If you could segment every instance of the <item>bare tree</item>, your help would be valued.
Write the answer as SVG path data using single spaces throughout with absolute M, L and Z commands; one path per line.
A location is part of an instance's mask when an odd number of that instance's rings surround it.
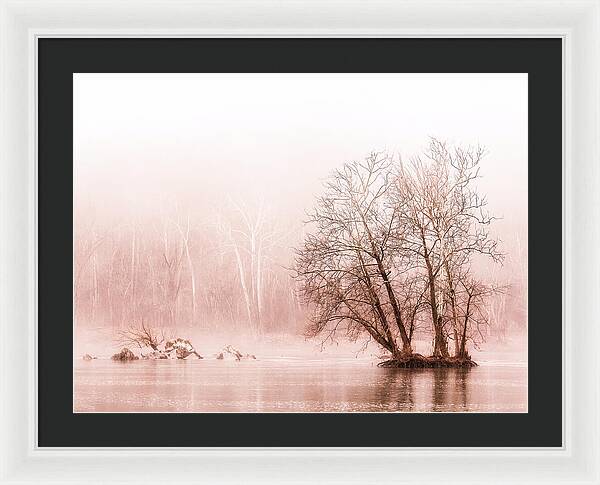
M 163 293 L 163 297 L 167 310 L 169 326 L 175 328 L 177 325 L 177 305 L 182 285 L 182 263 L 185 252 L 184 248 L 184 244 L 180 244 L 178 238 L 173 238 L 170 228 L 171 222 L 163 217 L 162 226 L 162 249 L 161 254 L 164 270 L 164 279 L 158 283 Z
M 498 242 L 490 236 L 487 228 L 494 219 L 485 210 L 487 203 L 485 197 L 480 197 L 474 184 L 479 175 L 479 164 L 485 152 L 481 147 L 449 149 L 444 142 L 431 138 L 429 146 L 423 157 L 414 157 L 409 164 L 399 164 L 395 181 L 395 188 L 392 192 L 393 202 L 398 211 L 397 225 L 404 250 L 416 257 L 427 276 L 434 337 L 434 354 L 445 357 L 449 355 L 447 342 L 449 330 L 458 342 L 459 330 L 458 312 L 456 300 L 456 273 L 469 264 L 473 254 L 489 256 L 495 261 L 501 261 L 503 256 L 497 249 Z M 455 353 L 460 351 L 456 342 Z
M 181 237 L 183 246 L 190 275 L 191 301 L 191 323 L 193 324 L 196 319 L 197 306 L 196 297 L 196 275 L 190 251 L 190 215 L 188 210 L 185 221 L 185 228 L 180 224 L 179 220 L 173 220 L 172 222 L 177 229 Z
M 164 329 L 156 329 L 145 324 L 143 318 L 139 326 L 132 326 L 118 332 L 116 340 L 119 345 L 126 346 L 136 346 L 141 349 L 148 347 L 157 352 L 159 351 L 159 346 L 166 341 L 167 337 L 166 337 Z
M 358 330 L 366 331 L 372 338 L 396 357 L 412 354 L 411 344 L 402 314 L 394 282 L 399 275 L 395 270 L 395 257 L 390 236 L 396 217 L 396 209 L 386 202 L 390 185 L 390 171 L 393 160 L 383 153 L 373 153 L 363 161 L 345 164 L 342 169 L 335 171 L 325 186 L 325 195 L 319 198 L 313 212 L 309 214 L 309 223 L 315 226 L 315 232 L 306 236 L 304 244 L 296 253 L 296 272 L 301 284 L 301 291 L 305 301 L 314 305 L 315 311 L 309 333 L 314 334 L 324 332 L 331 339 L 338 329 L 344 328 L 348 335 L 356 336 Z M 397 344 L 397 334 L 401 343 Z
M 258 335 L 263 332 L 263 321 L 265 290 L 265 276 L 268 271 L 266 266 L 269 261 L 271 251 L 281 240 L 286 235 L 271 225 L 263 200 L 260 200 L 254 212 L 244 204 L 229 199 L 235 216 L 227 220 L 220 218 L 217 225 L 226 242 L 225 246 L 234 253 L 239 279 L 244 300 L 247 317 L 252 333 Z
M 304 244 L 296 253 L 296 269 L 304 299 L 314 307 L 314 316 L 309 331 L 310 335 L 324 334 L 326 339 L 333 339 L 338 329 L 353 337 L 364 331 L 397 359 L 411 355 L 414 331 L 426 308 L 430 310 L 434 357 L 449 358 L 448 339 L 453 338 L 455 357 L 467 358 L 465 328 L 474 320 L 473 305 L 483 297 L 484 290 L 469 283 L 471 262 L 475 255 L 500 262 L 504 256 L 497 249 L 498 243 L 487 231 L 494 218 L 485 211 L 486 199 L 478 194 L 475 183 L 479 175 L 479 163 L 485 151 L 481 148 L 448 148 L 445 143 L 432 138 L 424 155 L 404 164 L 383 153 L 373 153 L 363 161 L 347 163 L 326 182 L 324 195 L 319 198 L 308 222 L 315 229 L 305 237 Z M 471 298 L 458 299 L 459 283 L 463 294 L 471 292 Z
M 81 281 L 91 260 L 94 266 L 92 277 L 94 280 L 94 294 L 97 299 L 97 264 L 95 259 L 98 250 L 107 239 L 107 233 L 99 237 L 93 220 L 88 228 L 79 227 L 76 233 L 75 243 L 74 274 L 74 297 L 77 302 L 81 286 Z
M 457 297 L 459 311 L 457 317 L 459 321 L 458 346 L 458 351 L 456 356 L 462 359 L 466 359 L 470 358 L 467 347 L 467 343 L 470 339 L 476 345 L 485 340 L 486 329 L 489 325 L 489 299 L 495 295 L 501 294 L 505 293 L 506 287 L 498 287 L 484 284 L 467 272 L 457 278 Z

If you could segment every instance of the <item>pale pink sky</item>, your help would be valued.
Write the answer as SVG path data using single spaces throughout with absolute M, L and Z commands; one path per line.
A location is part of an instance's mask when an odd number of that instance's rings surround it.
M 199 193 L 212 206 L 225 196 L 252 197 L 258 194 L 284 214 L 299 214 L 310 207 L 328 173 L 343 162 L 364 157 L 371 150 L 390 150 L 408 158 L 424 147 L 430 135 L 456 143 L 485 145 L 490 153 L 483 162 L 481 188 L 487 194 L 492 212 L 520 225 L 526 221 L 527 193 L 527 74 L 74 74 L 74 158 L 77 200 L 102 201 L 101 206 L 121 205 L 155 210 L 163 197 L 173 194 L 196 201 Z

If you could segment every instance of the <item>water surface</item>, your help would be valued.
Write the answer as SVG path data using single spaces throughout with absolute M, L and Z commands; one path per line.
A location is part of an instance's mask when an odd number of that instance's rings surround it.
M 236 362 L 211 360 L 114 362 L 109 360 L 79 361 L 75 363 L 74 411 L 79 412 L 390 412 L 527 412 L 527 370 L 525 366 L 488 363 L 472 369 L 381 369 L 371 363 L 352 359 L 320 360 L 292 359 L 286 358 Z

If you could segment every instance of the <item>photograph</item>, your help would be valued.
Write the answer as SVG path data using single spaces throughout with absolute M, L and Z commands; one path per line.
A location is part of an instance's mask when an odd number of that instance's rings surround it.
M 528 413 L 528 74 L 521 73 L 73 73 L 73 413 Z

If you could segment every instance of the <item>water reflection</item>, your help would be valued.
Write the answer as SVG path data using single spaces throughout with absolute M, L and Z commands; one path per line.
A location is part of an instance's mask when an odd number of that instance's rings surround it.
M 382 369 L 383 373 L 378 386 L 378 393 L 379 399 L 383 405 L 389 407 L 389 410 L 398 411 L 402 410 L 411 412 L 414 408 L 415 400 L 414 382 L 415 374 L 423 370 L 421 369 Z
M 432 406 L 434 411 L 441 411 L 446 410 L 449 405 L 455 406 L 459 409 L 466 409 L 468 402 L 468 376 L 472 368 L 460 368 L 456 369 L 442 368 L 432 369 L 433 379 Z
M 363 362 L 348 362 L 334 363 L 291 361 L 220 362 L 202 361 L 138 361 L 126 364 L 119 364 L 108 361 L 76 362 L 75 375 L 75 411 L 154 412 L 372 412 L 396 411 L 407 412 L 497 411 L 501 412 L 526 411 L 526 367 L 483 367 L 459 369 L 381 369 Z

